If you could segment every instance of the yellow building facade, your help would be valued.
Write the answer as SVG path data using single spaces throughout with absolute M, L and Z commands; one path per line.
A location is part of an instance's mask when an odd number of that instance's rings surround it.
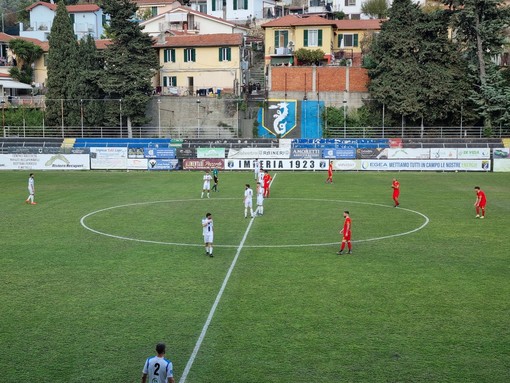
M 210 95 L 220 93 L 230 93 L 239 94 L 242 76 L 241 67 L 241 51 L 243 44 L 243 36 L 239 34 L 214 34 L 210 35 L 198 35 L 168 36 L 163 41 L 159 41 L 154 45 L 159 51 L 159 58 L 161 67 L 157 84 L 158 93 L 165 95 Z

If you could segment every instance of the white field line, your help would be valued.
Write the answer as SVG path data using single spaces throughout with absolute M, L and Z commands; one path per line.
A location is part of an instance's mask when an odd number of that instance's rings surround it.
M 212 320 L 218 305 L 228 282 L 232 272 L 236 264 L 240 254 L 248 235 L 255 218 L 252 217 L 241 241 L 239 245 L 235 256 L 228 271 L 211 309 L 208 316 L 206 321 L 203 327 L 200 335 L 196 343 L 193 351 L 188 361 L 181 377 L 178 383 L 185 383 L 188 375 L 199 351 L 202 343 L 205 337 L 210 324 Z M 270 186 L 276 177 L 276 174 L 270 184 Z
M 178 202 L 200 201 L 200 199 L 193 199 L 189 200 L 172 200 L 134 203 L 110 207 L 94 211 L 82 217 L 80 220 L 82 226 L 93 233 L 117 239 L 145 243 L 180 246 L 191 247 L 203 247 L 203 244 L 193 243 L 181 243 L 140 239 L 130 237 L 120 236 L 103 232 L 90 227 L 84 222 L 87 218 L 98 213 L 119 208 L 141 205 Z M 416 214 L 424 218 L 424 223 L 418 227 L 409 231 L 378 237 L 355 240 L 351 241 L 354 243 L 368 242 L 393 238 L 411 234 L 423 229 L 430 221 L 428 217 L 422 213 L 414 210 L 400 207 L 399 210 L 407 211 L 411 213 Z M 312 247 L 337 245 L 339 242 L 330 242 L 328 243 L 289 244 L 283 245 L 272 244 L 262 245 L 246 245 L 245 248 L 295 248 Z M 312 201 L 361 204 L 394 209 L 393 206 L 367 202 L 319 199 L 301 198 L 281 198 L 277 197 L 272 199 L 281 200 Z M 214 246 L 220 248 L 235 248 L 239 246 L 235 245 L 222 245 L 218 244 Z M 218 198 L 222 200 L 237 200 L 237 198 Z M 271 183 L 272 183 L 276 177 L 276 173 Z

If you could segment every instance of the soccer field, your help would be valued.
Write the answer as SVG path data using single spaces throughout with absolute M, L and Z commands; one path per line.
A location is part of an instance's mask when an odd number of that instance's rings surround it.
M 167 343 L 167 356 L 173 363 L 177 383 L 321 382 L 510 382 L 510 177 L 503 173 L 334 173 L 334 184 L 325 184 L 326 172 L 276 172 L 263 218 L 244 219 L 243 195 L 245 182 L 255 186 L 252 172 L 220 172 L 219 192 L 201 200 L 202 172 L 35 172 L 37 206 L 26 205 L 28 172 L 0 172 L 2 191 L 0 195 L 0 360 L 1 382 L 139 382 L 144 360 L 153 353 L 157 342 Z M 344 210 L 349 210 L 352 219 L 353 255 L 337 255 Z M 214 259 L 204 256 L 201 220 L 207 212 L 213 213 L 215 233 Z M 477 184 L 487 193 L 487 219 L 475 219 L 474 188 Z M 395 176 L 401 183 L 401 208 L 393 208 L 391 182 Z

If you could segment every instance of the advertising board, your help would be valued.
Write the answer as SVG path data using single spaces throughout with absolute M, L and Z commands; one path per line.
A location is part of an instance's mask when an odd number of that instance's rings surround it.
M 310 171 L 317 170 L 326 170 L 328 165 L 329 160 L 303 159 L 265 159 L 260 161 L 263 169 L 266 170 L 306 170 Z M 225 165 L 225 170 L 245 170 L 252 169 L 252 161 L 239 159 L 227 159 Z
M 183 170 L 208 170 L 216 168 L 219 169 L 223 169 L 225 165 L 225 159 L 183 159 Z
M 225 158 L 225 148 L 197 148 L 196 152 L 197 158 Z
M 127 169 L 127 147 L 92 147 L 90 154 L 90 168 L 93 169 L 103 170 L 114 169 L 120 169 L 124 170 Z
M 491 164 L 489 160 L 361 160 L 361 170 L 375 171 L 373 170 L 382 171 L 386 170 L 395 171 L 475 171 L 491 171 Z
M 24 153 L 12 153 L 10 154 L 0 154 L 0 170 L 90 170 L 89 154 L 46 154 Z

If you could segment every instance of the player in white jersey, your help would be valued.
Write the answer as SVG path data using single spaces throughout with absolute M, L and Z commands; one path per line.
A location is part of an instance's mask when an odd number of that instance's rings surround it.
M 35 187 L 34 174 L 32 173 L 31 172 L 29 178 L 28 183 L 28 187 L 29 195 L 25 202 L 28 204 L 34 205 L 37 203 L 34 201 L 35 191 Z
M 210 198 L 210 183 L 212 179 L 212 177 L 209 172 L 209 170 L 207 170 L 203 177 L 203 189 L 201 194 L 201 198 L 203 198 L 204 194 L 204 192 L 207 192 L 207 198 Z
M 259 216 L 263 215 L 264 190 L 263 186 L 262 186 L 261 182 L 257 182 L 256 194 L 257 204 L 257 208 L 255 212 L 255 216 Z
M 260 165 L 260 161 L 257 159 L 255 159 L 254 162 L 254 171 L 255 181 L 258 181 L 259 176 L 261 167 Z
M 213 257 L 213 240 L 214 234 L 212 214 L 211 213 L 207 213 L 205 218 L 202 221 L 203 232 L 204 240 L 206 255 Z
M 166 347 L 164 343 L 159 343 L 156 347 L 157 356 L 149 357 L 146 361 L 143 368 L 142 375 L 142 383 L 175 383 L 173 376 L 173 366 L 172 362 L 165 358 Z
M 244 198 L 244 204 L 245 208 L 244 215 L 246 219 L 247 217 L 248 207 L 250 211 L 250 215 L 253 219 L 254 215 L 252 205 L 253 191 L 250 187 L 250 185 L 246 183 L 245 187 Z
M 261 167 L 259 174 L 258 175 L 257 183 L 260 183 L 262 186 L 263 182 L 264 174 L 265 174 L 263 170 L 262 169 Z

